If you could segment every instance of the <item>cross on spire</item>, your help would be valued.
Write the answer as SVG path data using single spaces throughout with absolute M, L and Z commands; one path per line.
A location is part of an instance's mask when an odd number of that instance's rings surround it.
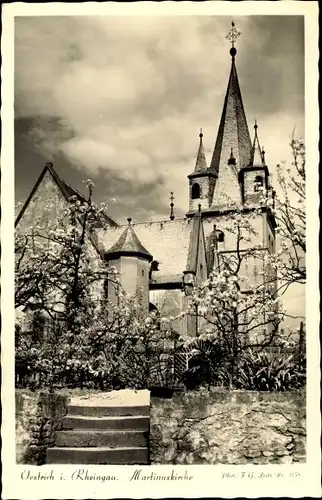
M 226 36 L 225 38 L 229 40 L 231 42 L 231 46 L 230 53 L 233 59 L 237 52 L 235 48 L 235 43 L 239 35 L 240 37 L 241 33 L 241 32 L 238 31 L 235 26 L 235 23 L 232 21 L 230 30 Z
M 231 43 L 232 47 L 234 47 L 234 45 L 239 35 L 240 37 L 241 33 L 241 32 L 238 31 L 235 26 L 235 24 L 232 20 L 231 26 L 232 26 L 225 38 L 229 40 Z

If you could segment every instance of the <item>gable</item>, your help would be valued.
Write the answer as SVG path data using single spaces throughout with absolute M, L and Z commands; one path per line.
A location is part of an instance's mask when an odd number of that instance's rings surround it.
M 44 229 L 49 229 L 51 222 L 59 217 L 63 216 L 64 211 L 69 204 L 57 184 L 48 170 L 44 170 L 42 174 L 18 216 L 16 220 L 16 227 L 19 228 L 19 232 L 24 232 L 29 228 L 39 225 Z

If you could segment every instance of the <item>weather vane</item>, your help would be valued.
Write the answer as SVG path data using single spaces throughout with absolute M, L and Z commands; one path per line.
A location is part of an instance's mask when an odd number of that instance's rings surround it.
M 235 27 L 235 23 L 233 22 L 232 21 L 231 26 L 232 26 L 229 32 L 226 36 L 225 38 L 229 40 L 231 43 L 233 49 L 234 47 L 234 45 L 237 39 L 241 34 Z

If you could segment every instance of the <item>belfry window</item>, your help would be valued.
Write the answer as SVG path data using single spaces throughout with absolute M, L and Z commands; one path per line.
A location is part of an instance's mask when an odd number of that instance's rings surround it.
M 261 176 L 256 176 L 254 184 L 254 191 L 257 192 L 261 190 L 263 186 L 263 177 Z
M 150 265 L 149 274 L 149 279 L 153 278 L 152 277 L 152 273 L 156 271 L 159 271 L 159 262 L 155 260 L 153 260 Z
M 219 243 L 223 243 L 224 241 L 224 233 L 221 231 L 217 231 L 216 238 L 217 236 L 217 242 Z
M 191 193 L 192 199 L 197 199 L 201 197 L 201 189 L 199 184 L 198 183 L 194 183 L 192 186 L 192 195 Z

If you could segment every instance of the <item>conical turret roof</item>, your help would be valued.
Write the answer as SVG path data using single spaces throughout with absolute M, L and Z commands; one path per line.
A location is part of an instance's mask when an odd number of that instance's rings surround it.
M 128 219 L 129 224 L 128 225 L 123 232 L 116 243 L 105 253 L 106 258 L 110 259 L 124 255 L 131 256 L 139 256 L 145 258 L 150 261 L 154 260 L 152 256 L 148 251 L 142 244 L 136 234 L 131 224 L 131 219 Z
M 258 126 L 256 120 L 255 122 L 254 129 L 255 131 L 252 149 L 250 165 L 253 166 L 263 166 L 264 162 L 263 157 L 263 152 L 260 146 L 257 130 L 258 130 Z
M 203 137 L 202 128 L 200 131 L 199 137 L 200 139 L 198 151 L 196 161 L 195 169 L 194 173 L 207 171 L 207 164 L 204 147 L 203 142 Z

